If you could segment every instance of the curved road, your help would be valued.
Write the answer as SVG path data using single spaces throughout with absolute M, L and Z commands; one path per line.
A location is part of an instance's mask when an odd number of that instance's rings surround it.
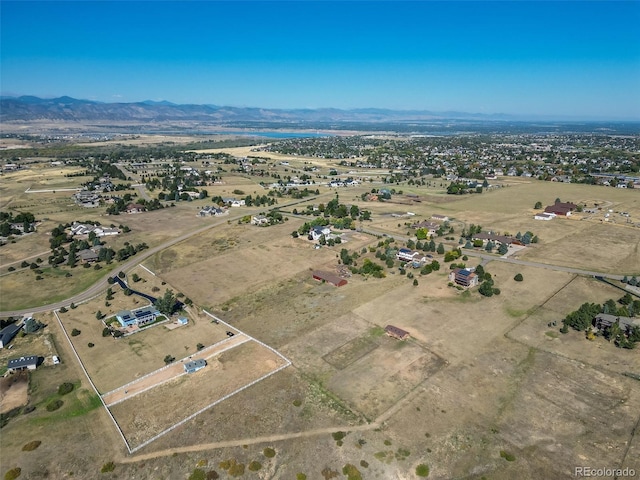
M 188 239 L 193 236 L 200 234 L 218 225 L 239 219 L 247 215 L 253 214 L 259 211 L 264 211 L 264 207 L 260 209 L 243 209 L 241 214 L 230 217 L 225 217 L 219 221 L 193 231 L 184 234 L 170 240 L 162 244 L 138 253 L 120 265 L 117 270 L 127 271 L 151 256 L 163 250 Z M 113 274 L 110 272 L 91 286 L 86 290 L 62 301 L 50 304 L 17 310 L 11 311 L 0 311 L 0 317 L 17 316 L 21 316 L 35 313 L 39 313 L 66 307 L 72 303 L 80 303 L 88 300 L 100 294 L 108 286 L 107 279 Z M 308 202 L 327 194 L 314 197 L 309 197 L 285 204 L 272 207 L 271 209 L 278 209 L 285 208 L 302 203 Z

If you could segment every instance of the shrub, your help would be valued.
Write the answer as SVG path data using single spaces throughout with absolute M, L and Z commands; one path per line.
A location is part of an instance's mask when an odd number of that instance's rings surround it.
M 293 405 L 297 407 L 301 406 L 302 404 L 302 400 L 300 399 L 296 399 L 293 401 Z
M 115 463 L 112 461 L 109 462 L 104 464 L 101 469 L 101 473 L 105 473 L 112 472 L 115 468 Z
M 350 464 L 346 464 L 343 468 L 342 471 L 343 475 L 347 476 L 347 480 L 362 480 L 362 478 L 361 474 L 358 469 L 354 465 Z
M 72 274 L 70 272 L 66 272 L 65 275 L 66 278 L 72 277 Z
M 510 462 L 516 461 L 515 460 L 515 456 L 503 450 L 501 450 L 500 453 L 500 457 L 501 457 Z
M 123 271 L 119 271 L 121 272 L 118 272 L 118 277 L 122 279 L 124 279 L 126 275 L 125 274 Z
M 267 447 L 263 450 L 263 455 L 268 458 L 273 458 L 276 454 L 275 450 L 273 448 Z
M 25 414 L 27 414 L 33 412 L 36 408 L 35 406 L 31 405 L 28 406 L 24 408 L 22 413 Z
M 362 461 L 361 459 L 360 464 L 363 468 L 368 468 L 369 464 L 367 461 L 363 460 Z
M 104 327 L 102 331 L 102 336 L 105 337 L 109 336 L 111 334 L 111 330 L 107 327 Z
M 68 310 L 67 308 L 63 306 L 64 307 L 61 307 L 59 311 L 62 313 L 66 313 Z
M 194 469 L 194 470 L 188 478 L 190 480 L 205 480 L 205 474 L 204 470 L 197 468 Z
M 63 405 L 63 401 L 59 399 L 58 399 L 51 402 L 46 406 L 46 410 L 50 412 L 54 411 L 58 409 Z
M 216 470 L 211 470 L 206 473 L 206 480 L 217 480 L 219 479 L 219 475 Z
M 523 277 L 521 273 L 519 273 L 515 275 L 514 278 L 515 281 L 521 282 L 523 281 Z
M 164 360 L 165 364 L 169 364 L 175 361 L 175 357 L 174 357 L 171 355 L 166 355 L 164 358 Z
M 202 343 L 198 343 L 196 347 L 197 347 L 197 350 L 201 350 L 205 347 L 204 346 Z
M 77 336 L 81 334 L 81 331 L 75 328 L 73 328 L 71 334 L 71 336 Z
M 11 266 L 8 268 L 8 271 L 13 272 L 11 271 L 15 271 L 15 267 Z
M 18 478 L 20 476 L 21 472 L 21 468 L 19 467 L 15 467 L 5 473 L 4 480 L 14 480 Z
M 248 469 L 251 471 L 257 471 L 261 469 L 262 467 L 261 463 L 260 463 L 257 461 L 253 461 L 249 464 Z
M 108 284 L 110 284 L 111 285 L 115 283 L 115 282 L 114 278 L 110 276 L 107 280 Z
M 74 384 L 69 382 L 66 382 L 60 385 L 59 386 L 57 391 L 59 395 L 65 395 L 73 391 L 74 389 Z
M 36 449 L 41 445 L 41 441 L 37 440 L 36 441 L 32 441 L 26 444 L 22 447 L 22 451 L 32 451 Z
M 429 468 L 426 464 L 421 464 L 416 467 L 416 475 L 420 477 L 427 477 L 429 474 Z
M 70 306 L 71 309 L 75 309 L 76 307 L 77 306 L 73 303 L 71 303 Z
M 342 431 L 338 431 L 333 433 L 332 432 L 332 436 L 335 441 L 338 441 L 343 439 L 346 435 L 346 433 Z
M 88 348 L 93 348 L 95 346 L 94 343 L 89 342 L 88 344 Z
M 302 473 L 297 473 L 296 476 L 296 480 L 307 480 L 307 478 L 306 474 Z
M 383 443 L 384 443 L 384 445 L 388 446 L 392 445 L 392 444 L 391 440 L 387 439 L 385 439 Z

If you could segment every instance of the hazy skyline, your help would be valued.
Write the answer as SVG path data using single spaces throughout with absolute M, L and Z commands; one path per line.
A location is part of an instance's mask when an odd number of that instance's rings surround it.
M 363 1 L 341 2 L 21 2 L 1 1 L 1 89 L 3 95 L 69 96 L 105 102 L 155 100 L 189 103 L 276 108 L 377 108 L 430 110 L 596 119 L 640 119 L 640 2 L 506 2 L 371 2 Z

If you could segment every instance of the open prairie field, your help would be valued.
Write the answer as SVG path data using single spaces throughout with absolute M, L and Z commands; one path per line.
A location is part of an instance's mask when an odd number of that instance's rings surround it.
M 570 329 L 569 333 L 562 335 L 559 331 L 561 320 L 584 303 L 594 303 L 601 304 L 610 299 L 616 300 L 625 295 L 622 291 L 591 278 L 576 277 L 540 307 L 524 316 L 522 323 L 508 333 L 509 337 L 533 347 L 567 357 L 609 372 L 623 373 L 627 372 L 636 373 L 640 372 L 640 357 L 635 351 L 617 348 L 600 336 L 591 342 L 586 339 L 584 332 L 577 332 Z M 548 322 L 557 321 L 557 327 L 548 327 Z M 526 279 L 521 284 L 528 283 Z
M 140 444 L 184 419 L 283 365 L 285 361 L 276 354 L 255 342 L 250 341 L 207 360 L 207 366 L 198 372 L 180 376 L 109 408 L 121 427 L 126 438 L 132 448 Z M 224 409 L 226 403 L 222 403 L 212 408 Z
M 100 270 L 78 266 L 72 269 L 57 269 L 47 266 L 42 268 L 42 274 L 38 274 L 29 268 L 16 271 L 0 277 L 0 309 L 7 311 L 40 306 L 60 301 L 83 291 L 95 282 L 107 274 L 109 270 L 104 268 Z M 67 271 L 71 271 L 72 277 L 64 277 Z M 37 280 L 38 275 L 43 279 Z
M 314 249 L 312 243 L 303 238 L 294 239 L 290 235 L 291 231 L 298 228 L 302 222 L 296 218 L 283 224 L 265 228 L 248 225 L 227 225 L 204 233 L 163 251 L 146 261 L 145 265 L 182 291 L 187 292 L 190 298 L 202 305 L 217 305 L 237 297 L 241 297 L 248 292 L 291 277 L 303 272 L 330 264 L 329 269 L 335 269 L 336 263 L 335 259 L 342 247 L 359 248 L 371 241 L 371 237 L 351 232 L 345 234 L 345 242 L 332 248 Z

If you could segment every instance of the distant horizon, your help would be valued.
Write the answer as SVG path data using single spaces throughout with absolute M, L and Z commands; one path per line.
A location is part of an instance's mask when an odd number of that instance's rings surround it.
M 342 108 L 329 106 L 316 108 L 300 107 L 283 108 L 275 107 L 263 107 L 258 105 L 246 106 L 215 104 L 185 103 L 179 103 L 164 99 L 160 100 L 149 99 L 125 101 L 104 101 L 82 98 L 71 95 L 48 96 L 33 94 L 21 94 L 0 92 L 0 99 L 19 99 L 23 97 L 37 98 L 43 100 L 55 100 L 61 98 L 69 98 L 74 100 L 104 104 L 161 104 L 179 107 L 189 105 L 214 107 L 219 108 L 254 109 L 284 111 L 318 111 L 329 110 L 346 112 L 371 111 L 384 111 L 396 113 L 410 113 L 433 114 L 434 116 L 450 114 L 465 115 L 480 117 L 476 119 L 469 118 L 465 120 L 487 121 L 544 122 L 583 122 L 596 123 L 601 122 L 640 123 L 640 117 L 622 118 L 592 117 L 576 117 L 557 115 L 543 115 L 511 114 L 499 112 L 486 113 L 460 110 L 455 110 L 411 109 L 395 109 L 375 106 L 348 108 Z M 448 120 L 447 117 L 440 118 L 410 120 L 418 122 L 425 121 Z M 463 119 L 449 118 L 449 120 L 461 120 Z
M 0 21 L 2 94 L 36 95 L 42 98 L 64 96 L 108 103 L 132 103 L 160 99 L 181 105 L 190 104 L 290 110 L 331 108 L 346 110 L 373 108 L 400 111 L 458 112 L 531 118 L 632 121 L 640 120 L 640 2 L 635 0 L 578 2 L 572 1 L 290 1 L 217 1 L 195 2 L 158 1 L 27 1 L 3 0 Z

